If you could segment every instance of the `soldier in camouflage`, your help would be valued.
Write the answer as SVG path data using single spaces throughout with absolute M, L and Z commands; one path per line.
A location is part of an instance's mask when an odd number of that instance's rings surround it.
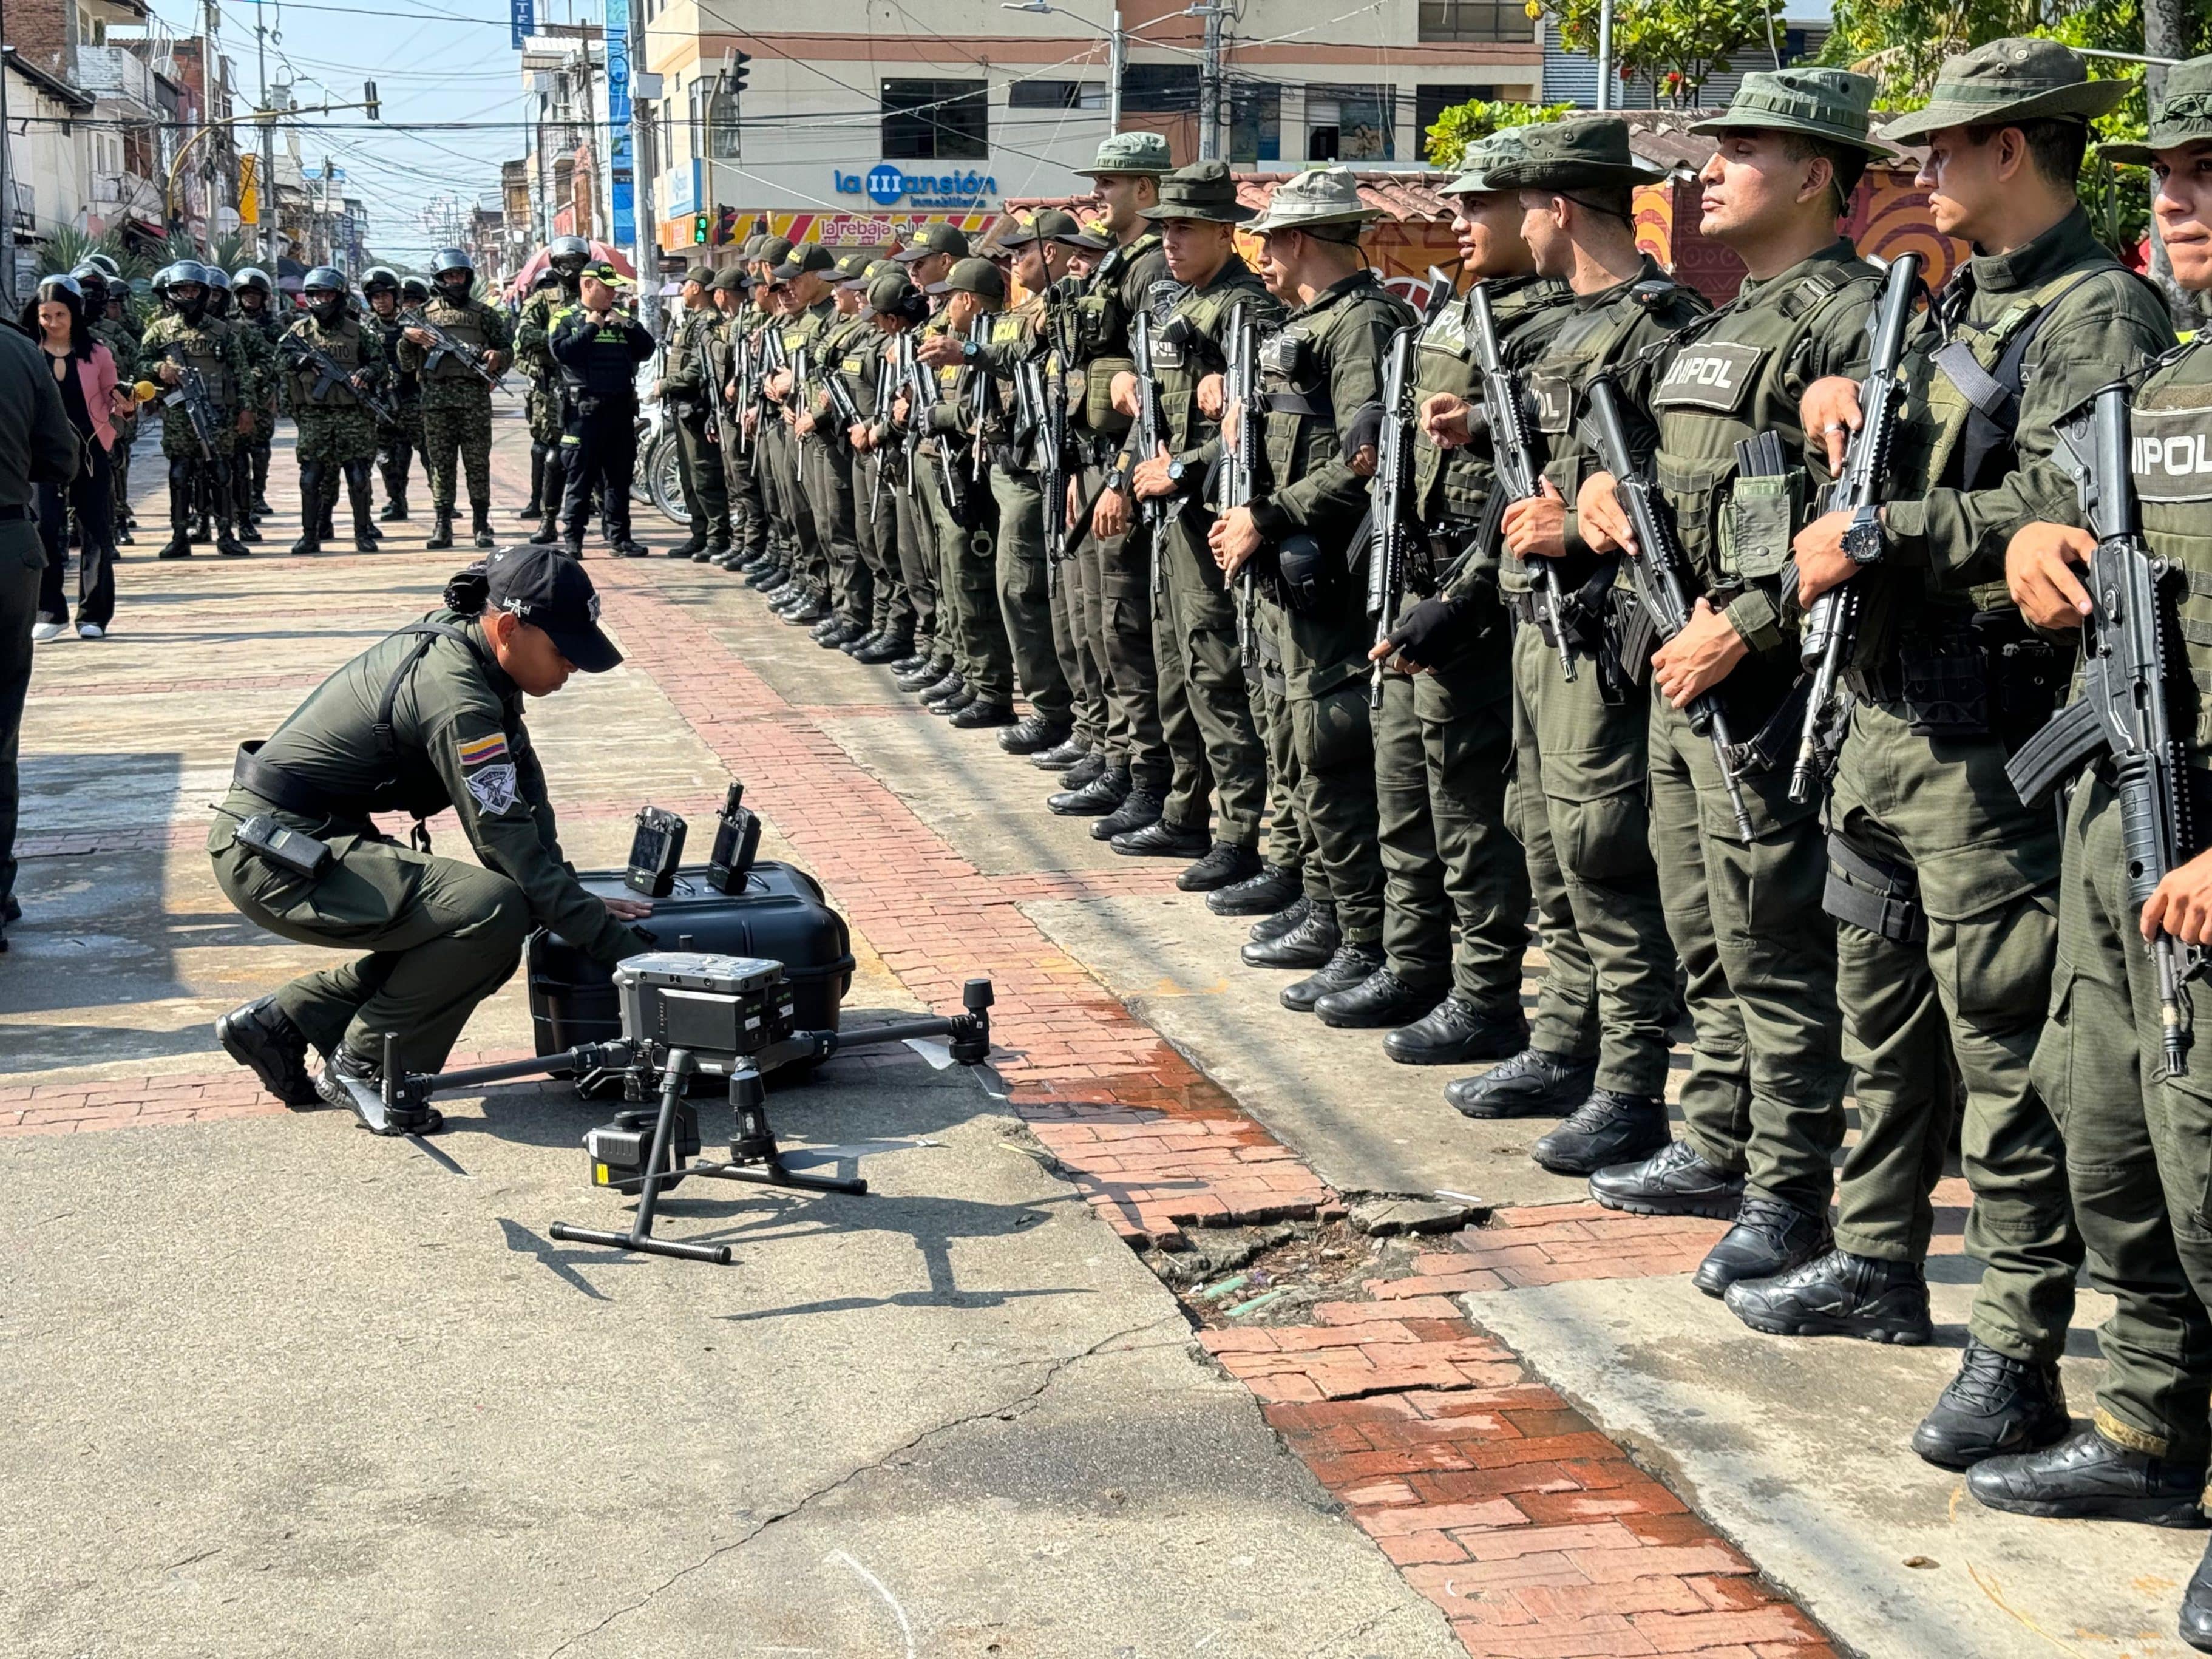
M 249 435 L 252 513 L 264 519 L 273 513 L 265 495 L 279 392 L 272 346 L 284 327 L 277 313 L 275 287 L 265 271 L 248 265 L 233 274 L 232 285 L 236 319 L 246 333 L 248 348 L 259 355 L 267 379 L 253 401 L 254 428 Z
M 434 526 L 425 546 L 434 550 L 453 546 L 456 493 L 456 457 L 465 473 L 475 545 L 489 550 L 495 543 L 489 520 L 490 383 L 503 374 L 511 359 L 511 333 L 501 311 L 473 295 L 476 272 L 464 251 L 447 247 L 432 259 L 433 297 L 404 319 L 399 352 L 401 370 L 416 374 L 421 381 L 426 467 L 431 480 Z M 433 322 L 476 357 L 447 349 L 420 323 Z
M 172 308 L 145 330 L 141 361 L 169 393 L 163 399 L 162 452 L 167 461 L 172 534 L 157 556 L 167 559 L 192 555 L 194 510 L 198 492 L 204 488 L 211 502 L 215 545 L 224 556 L 248 557 L 249 550 L 232 531 L 231 468 L 238 436 L 251 430 L 253 415 L 245 401 L 252 391 L 252 369 L 237 331 L 209 314 L 207 269 L 195 261 L 179 261 L 156 276 L 155 289 Z
M 359 319 L 370 336 L 379 356 L 386 401 L 398 418 L 378 424 L 378 461 L 387 499 L 378 517 L 384 522 L 404 520 L 408 517 L 407 488 L 412 455 L 421 446 L 420 380 L 400 368 L 398 356 L 403 291 L 401 278 L 388 267 L 376 266 L 363 274 L 360 287 L 368 309 Z
M 352 313 L 343 276 L 333 268 L 321 266 L 307 272 L 301 287 L 306 313 L 279 341 L 285 407 L 295 422 L 302 501 L 319 501 L 335 495 L 337 479 L 343 477 L 353 514 L 356 551 L 368 553 L 378 548 L 371 519 L 370 471 L 377 453 L 378 422 L 358 393 L 376 393 L 384 377 L 382 339 Z M 320 517 L 303 511 L 303 533 L 290 550 L 295 555 L 311 555 L 321 550 Z M 308 354 L 319 351 L 345 374 L 338 379 Z

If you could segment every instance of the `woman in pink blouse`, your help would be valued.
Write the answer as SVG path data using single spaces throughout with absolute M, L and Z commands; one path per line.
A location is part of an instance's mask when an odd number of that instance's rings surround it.
M 116 366 L 106 347 L 94 340 L 87 326 L 80 287 L 67 275 L 45 276 L 22 313 L 22 328 L 42 347 L 83 452 L 76 478 L 67 486 L 46 482 L 39 485 L 38 517 L 46 553 L 38 617 L 32 637 L 41 642 L 60 637 L 69 628 L 69 608 L 63 585 L 67 563 L 67 509 L 75 509 L 81 549 L 76 632 L 84 640 L 102 639 L 112 619 L 114 600 L 111 454 L 117 438 L 112 417 L 129 412 L 134 403 L 131 390 L 118 386 Z

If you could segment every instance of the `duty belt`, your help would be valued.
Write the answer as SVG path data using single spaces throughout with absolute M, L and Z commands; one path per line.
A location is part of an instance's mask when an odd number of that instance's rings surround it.
M 27 521 L 35 517 L 33 508 L 25 503 L 11 506 L 0 506 L 0 522 Z

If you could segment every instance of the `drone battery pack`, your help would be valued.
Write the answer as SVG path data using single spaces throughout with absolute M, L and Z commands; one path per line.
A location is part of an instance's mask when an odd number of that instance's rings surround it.
M 672 891 L 676 872 L 679 866 L 687 830 L 685 820 L 675 814 L 648 805 L 636 815 L 635 833 L 628 862 L 623 878 L 625 885 L 636 893 L 656 900 L 665 896 Z
M 599 1187 L 631 1188 L 646 1174 L 655 1130 L 656 1111 L 619 1112 L 612 1123 L 587 1131 L 584 1139 L 592 1183 Z M 687 1101 L 680 1103 L 672 1128 L 671 1144 L 656 1172 L 672 1176 L 660 1186 L 664 1193 L 679 1183 L 682 1176 L 671 1174 L 701 1152 L 697 1110 Z
M 741 890 L 727 893 L 715 890 L 703 867 L 695 866 L 676 872 L 668 892 L 653 902 L 653 914 L 639 925 L 653 935 L 658 953 L 684 951 L 768 959 L 782 964 L 798 1029 L 835 1030 L 854 967 L 848 928 L 810 877 L 786 864 L 762 860 L 746 872 Z M 621 1005 L 610 971 L 556 933 L 540 931 L 527 944 L 526 969 L 535 1052 L 550 1055 L 580 1043 L 612 1042 L 623 1035 Z M 624 871 L 583 872 L 585 889 L 602 897 L 630 896 Z

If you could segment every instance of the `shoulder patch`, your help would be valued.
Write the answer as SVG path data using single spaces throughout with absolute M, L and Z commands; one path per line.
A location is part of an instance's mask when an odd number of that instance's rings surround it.
M 495 816 L 512 811 L 518 802 L 517 771 L 511 761 L 482 766 L 464 775 L 466 787 L 483 813 Z
M 468 769 L 507 759 L 511 757 L 504 733 L 494 733 L 457 744 L 457 752 L 464 768 Z

